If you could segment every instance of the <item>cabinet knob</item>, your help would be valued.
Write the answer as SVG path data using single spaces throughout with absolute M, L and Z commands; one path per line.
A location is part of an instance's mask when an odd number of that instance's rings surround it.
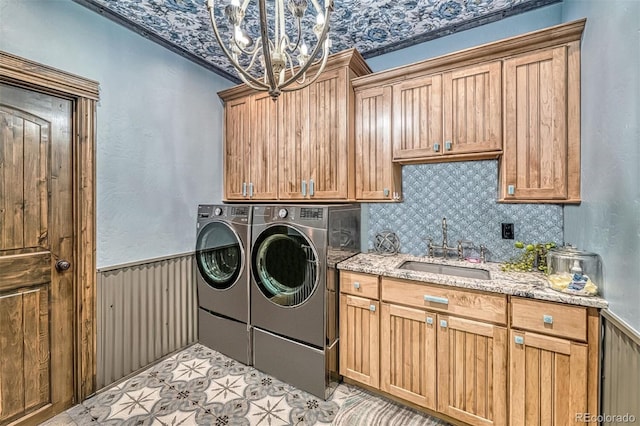
M 354 282 L 353 285 L 355 289 L 359 289 L 361 285 L 360 284 L 359 282 Z
M 450 141 L 446 141 L 445 144 L 445 150 L 450 151 L 452 148 L 452 142 Z
M 433 318 L 431 317 L 427 317 L 426 319 L 426 323 L 430 325 L 434 324 L 433 323 Z
M 306 180 L 302 180 L 301 185 L 301 192 L 303 197 L 305 197 L 307 193 L 307 185 Z
M 246 182 L 243 182 L 242 185 L 242 196 L 245 197 L 247 196 L 247 186 Z
M 515 336 L 514 339 L 515 344 L 519 344 L 520 345 L 524 344 L 524 338 L 521 336 Z
M 550 315 L 543 315 L 543 322 L 546 324 L 553 324 L 553 317 Z
M 384 198 L 385 197 L 389 197 L 390 191 L 388 188 L 384 188 L 383 191 Z
M 447 328 L 448 324 L 446 320 L 440 320 L 440 326 L 443 328 Z
M 508 185 L 507 190 L 508 195 L 514 195 L 515 193 L 515 185 Z
M 440 150 L 440 145 L 439 143 L 435 143 L 434 142 L 433 147 L 434 152 L 439 152 Z
M 252 198 L 254 194 L 254 185 L 251 181 L 251 183 L 249 183 L 249 197 Z
M 372 304 L 373 305 L 370 305 L 369 309 L 371 312 L 375 312 L 376 310 L 376 306 Z
M 314 181 L 315 180 L 311 179 L 309 181 L 309 196 L 314 196 Z

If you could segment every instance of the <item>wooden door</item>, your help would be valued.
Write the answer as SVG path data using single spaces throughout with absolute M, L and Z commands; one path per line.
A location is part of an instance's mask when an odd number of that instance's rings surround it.
M 417 78 L 398 83 L 393 85 L 393 160 L 439 156 L 443 151 L 442 136 L 443 115 L 442 106 L 442 74 Z
M 254 200 L 277 200 L 277 181 L 278 177 L 277 160 L 277 103 L 273 101 L 267 92 L 251 96 L 251 110 L 250 119 L 251 137 L 246 141 L 249 145 L 249 158 L 250 164 L 248 176 L 248 197 Z
M 587 367 L 588 349 L 587 345 L 561 339 L 511 329 L 510 344 L 510 425 L 553 425 L 558 426 L 584 424 L 578 416 L 587 412 Z
M 355 141 L 356 163 L 355 167 L 356 191 L 356 199 L 363 201 L 383 200 L 390 201 L 394 199 L 393 195 L 400 192 L 401 183 L 400 166 L 392 164 L 391 127 L 391 100 L 392 90 L 390 86 L 371 88 L 356 92 L 355 97 Z
M 444 73 L 443 77 L 444 117 L 444 138 L 443 153 L 448 154 L 475 153 L 491 151 L 499 151 L 502 147 L 502 65 L 501 61 L 488 63 Z
M 278 198 L 286 200 L 296 200 L 308 198 L 310 173 L 309 172 L 309 88 L 283 93 L 278 100 L 278 160 L 279 176 Z
M 505 134 L 502 170 L 501 200 L 562 200 L 568 198 L 567 143 L 567 62 L 566 45 L 509 59 L 504 61 L 505 97 Z
M 379 302 L 364 298 L 341 294 L 340 299 L 340 374 L 364 384 L 375 388 L 379 387 Z
M 74 357 L 74 309 L 72 159 L 72 101 L 4 85 L 0 86 L 0 424 L 35 416 L 41 419 L 59 412 L 73 402 Z M 70 269 L 59 272 L 55 269 L 56 261 L 70 261 Z
M 251 118 L 250 97 L 243 98 L 231 101 L 225 106 L 225 131 L 224 142 L 225 198 L 228 200 L 238 200 L 248 198 L 249 170 L 249 138 L 250 136 L 249 125 L 255 125 Z
M 343 68 L 325 72 L 320 78 L 309 87 L 309 128 L 310 132 L 309 141 L 309 197 L 315 199 L 344 200 L 348 198 L 348 164 L 349 154 L 348 121 L 347 69 Z
M 381 390 L 421 406 L 436 410 L 436 315 L 432 313 L 404 307 L 381 303 L 381 347 L 380 352 Z
M 439 315 L 437 343 L 438 347 L 438 411 L 472 425 L 505 425 L 507 421 L 507 334 L 506 328 L 480 322 L 443 315 Z

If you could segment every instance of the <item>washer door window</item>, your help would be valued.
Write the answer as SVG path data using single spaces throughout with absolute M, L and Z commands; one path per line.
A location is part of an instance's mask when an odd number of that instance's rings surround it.
M 233 285 L 242 271 L 242 264 L 243 252 L 240 240 L 237 234 L 227 225 L 221 222 L 211 222 L 204 227 L 198 235 L 196 246 L 196 258 L 199 271 L 204 280 L 213 288 L 222 290 L 227 289 Z
M 274 303 L 283 306 L 296 306 L 305 302 L 313 293 L 317 286 L 317 257 L 311 244 L 305 236 L 290 226 L 282 225 L 268 228 L 259 235 L 254 244 L 252 256 L 252 266 L 254 277 L 261 292 Z

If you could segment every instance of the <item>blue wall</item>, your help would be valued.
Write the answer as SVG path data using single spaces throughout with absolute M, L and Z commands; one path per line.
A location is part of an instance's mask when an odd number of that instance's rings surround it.
M 582 143 L 582 203 L 578 206 L 565 207 L 565 238 L 581 248 L 599 253 L 602 257 L 604 270 L 604 295 L 610 303 L 610 310 L 640 333 L 640 90 L 640 1 L 612 1 L 564 0 L 563 20 L 567 21 L 587 17 L 587 22 L 581 49 L 582 65 L 581 139 Z
M 97 263 L 100 267 L 192 251 L 195 245 L 195 221 L 197 204 L 201 202 L 220 202 L 222 192 L 222 126 L 223 108 L 215 92 L 231 86 L 230 82 L 69 0 L 0 0 L 0 50 L 20 56 L 98 81 L 102 90 L 98 110 L 97 173 Z

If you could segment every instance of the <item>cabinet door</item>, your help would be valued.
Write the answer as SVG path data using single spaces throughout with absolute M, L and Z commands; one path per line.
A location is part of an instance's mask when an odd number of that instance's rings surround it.
M 392 89 L 389 85 L 385 87 L 366 89 L 355 93 L 356 148 L 356 199 L 361 201 L 376 200 L 394 201 L 394 192 L 400 198 L 401 179 L 400 166 L 392 164 L 391 130 L 390 126 Z
M 562 200 L 568 198 L 567 145 L 567 47 L 563 46 L 505 60 L 504 65 L 505 91 L 505 135 L 502 170 L 501 201 L 520 200 Z
M 499 151 L 502 146 L 502 105 L 501 101 L 502 81 L 502 65 L 501 61 L 489 63 L 443 73 L 444 135 L 443 153 L 448 154 L 475 153 L 490 151 Z
M 393 85 L 393 156 L 394 160 L 435 156 L 441 155 L 443 148 L 442 139 L 443 135 L 442 130 L 443 117 L 442 104 L 442 75 L 438 75 L 416 78 Z
M 250 135 L 249 127 L 250 119 L 250 101 L 248 97 L 228 102 L 225 108 L 224 166 L 225 174 L 225 198 L 231 200 L 244 199 L 248 194 L 249 155 L 248 142 Z
M 325 72 L 318 80 L 309 87 L 309 100 L 310 104 L 309 125 L 310 134 L 309 139 L 309 197 L 315 199 L 327 199 L 336 200 L 348 198 L 349 147 L 348 130 L 347 92 L 346 69 L 342 68 Z
M 250 146 L 250 152 L 249 156 L 250 166 L 248 190 L 248 197 L 255 200 L 273 200 L 277 199 L 277 116 L 277 105 L 267 93 L 253 95 L 251 99 L 251 113 L 250 117 L 251 137 L 248 142 Z
M 381 351 L 380 355 L 381 389 L 386 392 L 421 406 L 436 410 L 436 315 L 429 312 L 382 303 L 381 308 Z
M 472 425 L 505 425 L 507 418 L 507 332 L 506 328 L 480 322 L 442 315 L 438 315 L 437 353 L 438 354 L 438 411 Z
M 587 345 L 576 343 L 566 340 L 511 329 L 510 344 L 510 425 L 514 426 L 535 424 L 540 425 L 554 425 L 559 426 L 585 423 L 579 420 L 578 415 L 587 412 Z
M 278 175 L 279 182 L 278 195 L 280 199 L 291 200 L 308 198 L 309 188 L 309 90 L 306 88 L 290 92 L 283 93 L 278 100 L 278 121 L 279 125 L 278 142 Z
M 368 299 L 342 294 L 340 298 L 340 374 L 367 385 L 377 388 L 379 384 L 379 302 Z

